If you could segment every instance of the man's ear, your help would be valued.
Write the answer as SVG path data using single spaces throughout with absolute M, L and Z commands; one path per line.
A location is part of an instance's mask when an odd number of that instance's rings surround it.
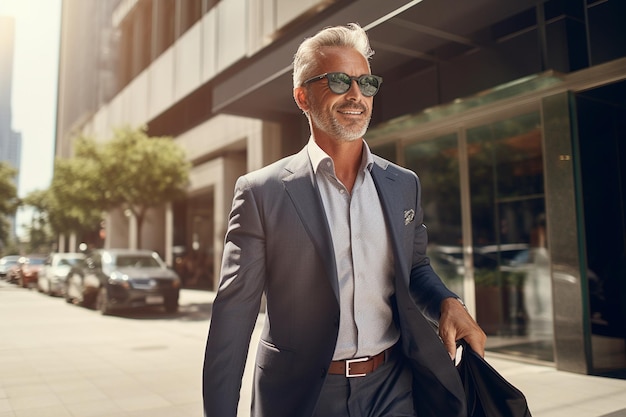
M 296 87 L 293 91 L 293 96 L 296 103 L 301 110 L 306 113 L 310 109 L 308 98 L 308 90 L 304 87 Z

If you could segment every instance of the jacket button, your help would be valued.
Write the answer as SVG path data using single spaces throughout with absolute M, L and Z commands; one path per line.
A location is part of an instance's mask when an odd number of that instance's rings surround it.
M 321 378 L 324 378 L 326 376 L 327 372 L 326 368 L 321 368 Z

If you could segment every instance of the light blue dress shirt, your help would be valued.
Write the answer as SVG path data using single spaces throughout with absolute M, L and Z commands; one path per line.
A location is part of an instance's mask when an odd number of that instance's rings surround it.
M 340 298 L 340 315 L 339 334 L 333 360 L 337 360 L 375 355 L 392 346 L 399 338 L 399 331 L 394 323 L 390 298 L 394 294 L 393 269 L 393 254 L 380 200 L 370 172 L 373 164 L 373 157 L 367 144 L 363 142 L 362 164 L 351 193 L 336 177 L 333 160 L 311 138 L 306 148 L 313 167 L 331 232 L 339 282 Z

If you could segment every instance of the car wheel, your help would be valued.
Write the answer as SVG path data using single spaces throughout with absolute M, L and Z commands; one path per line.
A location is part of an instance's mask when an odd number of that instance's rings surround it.
M 71 286 L 72 281 L 76 275 L 77 274 L 71 274 L 66 278 L 65 287 L 64 297 L 66 302 L 72 304 L 75 302 L 74 298 L 71 294 Z
M 164 304 L 165 311 L 168 313 L 176 313 L 178 310 L 178 299 L 173 297 L 171 298 L 166 298 Z
M 111 310 L 109 305 L 108 294 L 106 287 L 101 287 L 98 291 L 96 298 L 96 308 L 102 315 L 106 315 L 110 314 Z
M 73 302 L 73 300 L 69 293 L 69 289 L 66 285 L 65 293 L 64 294 L 64 298 L 66 302 L 72 304 Z

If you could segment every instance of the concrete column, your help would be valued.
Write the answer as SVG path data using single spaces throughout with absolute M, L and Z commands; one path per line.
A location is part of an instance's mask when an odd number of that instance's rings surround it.
M 544 152 L 545 194 L 552 197 L 546 199 L 547 228 L 550 251 L 553 299 L 555 357 L 558 370 L 588 374 L 592 368 L 590 326 L 587 308 L 588 303 L 587 282 L 581 273 L 581 267 L 580 236 L 577 198 L 576 192 L 580 189 L 575 183 L 576 176 L 571 126 L 571 106 L 569 92 L 565 92 L 542 98 L 542 106 L 544 125 Z
M 63 234 L 59 234 L 57 242 L 58 240 L 57 247 L 58 245 L 57 252 L 62 253 L 66 252 L 65 251 L 65 235 Z
M 135 216 L 129 209 L 124 212 L 128 219 L 129 232 L 128 249 L 137 249 L 138 242 L 138 238 L 137 221 Z
M 109 212 L 104 215 L 105 233 L 104 248 L 106 249 L 110 249 L 111 247 L 111 243 L 112 227 L 111 216 Z
M 69 237 L 69 252 L 76 252 L 77 248 L 77 237 L 75 232 L 71 232 L 70 236 Z
M 280 125 L 276 123 L 266 122 L 262 122 L 261 129 L 250 133 L 246 140 L 247 156 L 247 171 L 249 172 L 263 167 L 279 159 L 283 156 L 282 152 L 281 143 Z

